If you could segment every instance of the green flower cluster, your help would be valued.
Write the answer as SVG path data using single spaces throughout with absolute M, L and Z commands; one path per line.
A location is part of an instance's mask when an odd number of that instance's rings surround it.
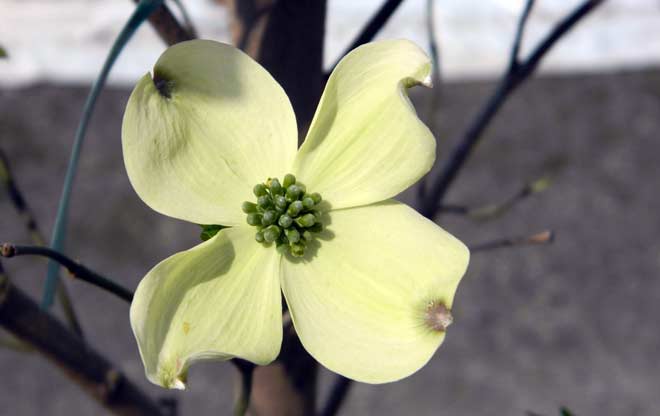
M 314 234 L 322 231 L 321 214 L 318 206 L 322 199 L 320 194 L 316 193 L 308 194 L 304 185 L 296 181 L 295 175 L 286 174 L 282 183 L 276 178 L 270 178 L 264 183 L 260 183 L 254 186 L 253 192 L 257 199 L 256 203 L 247 201 L 243 203 L 242 209 L 247 215 L 247 223 L 259 229 L 255 235 L 255 240 L 266 245 L 276 243 L 277 250 L 284 254 L 289 253 L 296 258 L 304 255 L 307 244 L 313 240 Z

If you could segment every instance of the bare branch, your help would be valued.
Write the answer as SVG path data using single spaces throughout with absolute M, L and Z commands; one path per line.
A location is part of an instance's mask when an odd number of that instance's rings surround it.
M 45 238 L 38 225 L 35 217 L 14 179 L 8 157 L 2 148 L 0 150 L 0 179 L 3 183 L 10 199 L 19 216 L 23 221 L 33 243 L 40 246 L 44 246 L 46 242 Z M 83 333 L 82 329 L 69 294 L 65 284 L 58 280 L 58 284 L 56 289 L 59 302 L 62 308 L 65 317 L 72 330 L 82 337 Z
M 328 399 L 325 406 L 319 416 L 333 416 L 337 415 L 350 390 L 353 383 L 351 379 L 338 375 L 334 383 Z
M 114 366 L 76 335 L 68 331 L 60 322 L 44 311 L 24 293 L 12 284 L 4 273 L 0 263 L 0 325 L 26 343 L 32 346 L 64 371 L 69 378 L 81 387 L 103 406 L 113 413 L 118 415 L 133 416 L 144 415 L 164 416 L 158 405 L 131 382 Z
M 517 68 L 520 62 L 519 63 L 520 46 L 521 48 L 522 39 L 527 21 L 534 4 L 534 0 L 527 0 L 524 9 L 519 18 L 515 36 L 513 45 L 511 51 L 509 65 L 508 69 L 508 73 L 513 73 Z
M 240 376 L 240 384 L 237 398 L 234 409 L 234 416 L 242 416 L 246 415 L 249 407 L 252 387 L 255 365 L 252 363 L 244 360 L 234 359 L 232 362 L 239 372 Z
M 333 70 L 339 61 L 347 54 L 354 49 L 362 45 L 371 41 L 387 22 L 403 1 L 404 0 L 386 0 L 381 7 L 369 21 L 350 45 L 340 56 L 332 67 Z M 332 70 L 325 75 L 327 80 Z
M 14 245 L 9 243 L 5 243 L 1 245 L 0 256 L 7 258 L 24 255 L 35 255 L 50 258 L 65 267 L 71 274 L 75 278 L 89 283 L 105 290 L 130 303 L 133 298 L 133 292 L 123 287 L 111 280 L 102 276 L 83 265 L 50 248 L 37 246 L 28 246 Z
M 544 191 L 550 184 L 550 180 L 547 176 L 528 183 L 500 203 L 496 203 L 474 208 L 458 205 L 443 205 L 438 208 L 439 212 L 444 213 L 449 213 L 467 216 L 471 219 L 478 221 L 485 221 L 497 218 L 503 215 L 516 205 L 534 194 Z
M 485 130 L 511 93 L 518 87 L 531 75 L 547 52 L 555 45 L 558 40 L 594 9 L 605 0 L 589 0 L 584 2 L 558 23 L 548 35 L 543 39 L 526 60 L 514 66 L 513 71 L 510 67 L 501 79 L 494 92 L 481 109 L 451 154 L 449 160 L 421 202 L 420 213 L 429 218 L 433 218 L 446 193 L 482 136 Z
M 150 15 L 148 19 L 161 38 L 166 44 L 171 45 L 181 42 L 194 39 L 195 37 L 179 23 L 167 6 L 163 4 Z M 132 0 L 137 4 L 141 0 Z
M 554 232 L 550 230 L 545 230 L 545 231 L 522 237 L 504 238 L 470 246 L 470 251 L 473 253 L 507 247 L 514 247 L 528 245 L 544 245 L 552 243 L 554 240 Z

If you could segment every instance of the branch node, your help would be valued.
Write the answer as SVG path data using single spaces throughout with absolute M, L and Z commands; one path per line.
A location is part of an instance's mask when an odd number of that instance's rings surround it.
M 11 244 L 7 243 L 3 243 L 0 249 L 0 253 L 2 257 L 9 258 L 13 257 L 16 253 L 16 251 L 15 247 Z
M 105 373 L 104 381 L 99 387 L 99 391 L 100 397 L 103 402 L 108 403 L 112 400 L 120 385 L 123 379 L 121 375 L 116 369 L 112 368 Z

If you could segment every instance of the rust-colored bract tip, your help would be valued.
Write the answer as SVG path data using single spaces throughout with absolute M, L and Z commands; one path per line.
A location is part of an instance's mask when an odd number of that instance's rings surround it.
M 435 331 L 446 331 L 447 327 L 453 322 L 453 317 L 450 310 L 440 301 L 433 301 L 428 304 L 426 311 L 425 322 L 428 327 Z

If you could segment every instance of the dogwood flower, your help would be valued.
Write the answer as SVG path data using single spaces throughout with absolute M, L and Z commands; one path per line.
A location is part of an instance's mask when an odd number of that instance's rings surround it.
M 148 272 L 138 286 L 129 316 L 149 381 L 168 388 L 184 388 L 188 367 L 197 360 L 242 358 L 263 366 L 278 357 L 283 334 L 282 292 L 296 332 L 306 350 L 326 368 L 361 382 L 380 383 L 402 379 L 424 366 L 443 341 L 456 288 L 468 265 L 469 250 L 457 239 L 404 204 L 390 199 L 414 183 L 431 168 L 436 155 L 434 136 L 417 117 L 406 90 L 416 84 L 430 85 L 430 59 L 409 41 L 379 41 L 359 47 L 341 61 L 331 75 L 303 145 L 297 150 L 297 128 L 294 113 L 286 94 L 265 69 L 235 47 L 207 40 L 196 40 L 171 46 L 136 86 L 127 104 L 122 130 L 124 160 L 132 186 L 147 205 L 165 215 L 198 224 L 222 225 L 214 236 L 192 248 L 165 259 Z

